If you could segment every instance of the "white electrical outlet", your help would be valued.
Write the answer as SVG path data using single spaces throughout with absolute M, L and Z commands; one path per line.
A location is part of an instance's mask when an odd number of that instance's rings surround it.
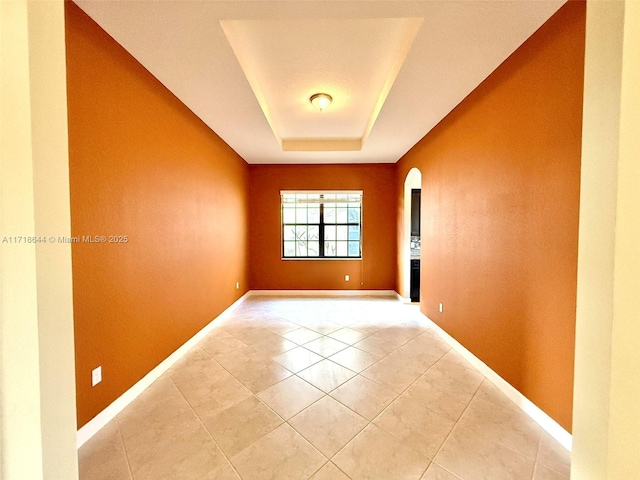
M 236 282 L 236 290 L 240 289 L 239 288 L 239 282 Z
M 92 371 L 92 386 L 94 386 L 101 382 L 102 378 L 102 376 L 101 365 L 93 370 Z
M 348 281 L 350 280 L 350 276 L 349 275 L 345 275 L 345 281 L 349 282 Z
M 439 312 L 442 313 L 443 311 L 443 304 L 441 303 L 439 303 Z

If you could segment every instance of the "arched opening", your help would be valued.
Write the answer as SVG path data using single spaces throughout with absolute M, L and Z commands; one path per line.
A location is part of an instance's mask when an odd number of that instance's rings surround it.
M 412 194 L 412 190 L 417 189 L 421 189 L 422 177 L 420 170 L 414 167 L 407 174 L 404 184 L 403 242 L 401 247 L 402 257 L 401 268 L 403 283 L 401 295 L 408 303 L 410 300 L 411 268 L 412 250 L 411 246 L 412 240 L 411 230 Z M 412 251 L 416 252 L 415 247 Z

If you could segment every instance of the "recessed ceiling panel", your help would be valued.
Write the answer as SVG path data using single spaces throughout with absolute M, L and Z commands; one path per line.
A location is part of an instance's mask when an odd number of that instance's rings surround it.
M 422 18 L 378 18 L 370 19 L 222 20 L 220 24 L 276 138 L 284 151 L 352 151 L 361 149 L 405 60 L 422 22 Z M 331 105 L 321 113 L 312 106 L 309 100 L 314 93 L 328 93 L 333 99 Z

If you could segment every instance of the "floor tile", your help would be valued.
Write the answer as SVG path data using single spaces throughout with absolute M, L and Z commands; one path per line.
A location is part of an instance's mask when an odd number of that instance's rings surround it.
M 287 351 L 273 358 L 273 360 L 286 368 L 292 372 L 296 373 L 322 360 L 323 357 L 301 346 L 295 348 Z
M 372 480 L 419 480 L 428 467 L 430 461 L 375 425 L 371 424 L 367 427 L 333 458 L 333 462 L 350 477 L 355 480 L 363 479 Z
M 484 376 L 480 373 L 467 362 L 462 359 L 459 354 L 449 351 L 431 368 L 427 371 L 425 375 L 429 376 L 443 386 L 444 386 L 452 392 L 464 392 L 472 395 L 476 393 L 484 380 Z
M 235 470 L 228 461 L 227 462 L 214 470 L 211 471 L 206 474 L 197 480 L 241 480 Z
M 265 328 L 247 327 L 248 328 L 226 329 L 229 333 L 239 340 L 248 345 L 254 345 L 258 343 L 271 342 L 279 343 L 281 336 Z
M 213 414 L 230 407 L 242 401 L 251 396 L 251 392 L 228 372 L 221 367 L 213 368 L 195 368 L 199 363 L 201 367 L 204 362 L 198 361 L 189 368 L 171 369 L 170 374 L 171 378 L 187 401 L 200 417 Z M 215 361 L 208 359 L 211 363 L 218 365 Z
M 310 480 L 351 480 L 346 475 L 331 462 L 326 463 Z
M 533 460 L 494 442 L 488 442 L 473 431 L 461 426 L 456 426 L 435 459 L 438 464 L 463 479 L 509 480 L 519 480 L 532 478 L 534 464 Z
M 278 335 L 273 334 L 274 337 L 264 341 L 258 342 L 250 346 L 250 348 L 245 350 L 245 354 L 253 363 L 269 360 L 275 356 L 297 347 L 297 344 L 286 339 Z
M 271 386 L 292 375 L 292 373 L 274 361 L 269 360 L 255 364 L 256 363 L 247 363 L 243 368 L 233 372 L 237 379 L 245 385 L 252 393 L 257 393 Z
M 487 441 L 493 441 L 535 460 L 538 451 L 541 429 L 529 416 L 516 406 L 498 405 L 480 398 L 476 397 L 470 403 L 458 422 L 462 426 L 474 431 Z
M 367 336 L 366 333 L 347 327 L 345 327 L 328 334 L 328 336 L 344 343 L 351 345 L 358 342 L 362 340 Z
M 258 399 L 252 396 L 244 401 L 211 417 L 203 419 L 204 424 L 226 455 L 231 457 L 258 440 L 282 424 L 282 420 Z
M 234 337 L 248 345 L 252 345 L 259 342 L 272 335 L 277 335 L 263 328 L 255 327 L 244 327 L 246 326 L 238 327 L 233 326 L 231 327 L 226 327 L 225 330 Z
M 353 346 L 360 349 L 379 356 L 384 356 L 390 353 L 398 348 L 398 345 L 378 337 L 374 333 L 374 335 L 369 336 L 361 341 L 354 344 Z
M 114 419 L 105 426 L 82 446 L 78 451 L 79 473 L 80 480 L 132 480 L 126 455 L 117 422 L 118 421 Z
M 306 324 L 306 327 L 324 335 L 331 333 L 343 328 L 343 325 L 327 320 L 319 320 L 321 321 L 310 322 Z
M 211 355 L 215 355 L 227 353 L 237 349 L 248 346 L 245 343 L 226 332 L 221 333 L 223 334 L 213 335 L 208 335 L 198 343 L 199 347 Z
M 169 377 L 165 373 L 140 395 L 125 409 L 117 416 L 120 422 L 121 432 L 125 425 L 136 424 L 144 425 L 155 422 L 160 422 L 170 419 L 175 416 L 191 412 L 189 405 Z
M 435 333 L 416 306 L 403 305 L 391 298 L 300 298 L 265 296 L 249 298 L 226 317 L 217 320 L 212 331 L 78 451 L 81 480 L 267 480 L 271 479 L 314 480 L 398 479 L 433 480 L 569 480 L 571 454 L 537 426 L 510 400 Z
M 537 460 L 538 463 L 567 477 L 570 475 L 570 471 L 571 453 L 561 445 L 546 432 L 542 432 Z
M 325 395 L 322 391 L 296 376 L 291 376 L 259 393 L 258 397 L 285 420 L 290 418 L 310 405 Z
M 371 366 L 361 372 L 362 375 L 379 383 L 383 384 L 398 394 L 402 393 L 407 387 L 420 377 L 421 373 L 407 368 L 405 363 L 402 358 L 389 356 L 383 358 Z
M 331 361 L 326 359 L 298 373 L 297 375 L 326 393 L 330 392 L 351 378 L 356 375 L 356 373 Z
M 302 345 L 306 343 L 321 337 L 322 334 L 307 328 L 303 327 L 295 330 L 290 331 L 284 334 L 283 333 L 283 337 L 289 340 L 294 342 L 299 345 Z
M 377 324 L 373 324 L 365 320 L 355 322 L 349 325 L 350 328 L 355 329 L 369 336 L 370 336 L 380 331 L 384 326 Z
M 234 405 L 248 398 L 252 395 L 250 391 L 232 375 L 228 375 L 216 381 L 209 381 L 205 378 L 202 378 L 199 383 L 192 382 L 186 385 L 178 384 L 179 389 L 191 406 L 200 417 L 213 415 Z
M 386 407 L 396 398 L 396 394 L 386 387 L 364 377 L 358 375 L 337 389 L 330 393 L 331 396 L 343 404 L 356 412 L 368 420 L 372 420 Z
M 198 346 L 190 351 L 173 365 L 168 369 L 167 373 L 176 384 L 185 385 L 191 383 L 202 383 L 203 377 L 208 381 L 215 381 L 229 374 L 227 371 L 207 353 Z
M 443 357 L 450 347 L 440 342 L 425 340 L 418 340 L 424 336 L 420 336 L 397 349 L 388 356 L 402 358 L 408 368 L 423 373 Z
M 334 455 L 359 432 L 367 425 L 368 421 L 332 398 L 326 396 L 301 412 L 288 422 L 322 453 L 329 459 Z
M 389 343 L 394 344 L 397 348 L 418 336 L 423 331 L 419 329 L 404 328 L 398 325 L 391 326 L 388 326 L 373 335 Z
M 570 476 L 559 473 L 555 471 L 540 464 L 536 464 L 533 480 L 569 480 Z
M 304 347 L 326 358 L 342 350 L 346 349 L 349 345 L 329 337 L 324 336 L 304 344 Z
M 354 347 L 349 347 L 329 357 L 330 360 L 358 373 L 370 366 L 380 359 L 380 356 L 367 352 Z
M 146 424 L 122 422 L 121 427 L 124 444 L 133 478 L 137 480 L 189 480 L 200 477 L 224 464 L 225 457 L 192 411 L 164 420 Z
M 374 420 L 375 424 L 398 439 L 428 458 L 432 460 L 453 428 L 455 423 L 441 415 L 404 397 L 399 397 Z
M 427 471 L 421 479 L 422 480 L 460 480 L 459 478 L 446 470 L 435 463 L 432 463 L 427 470 Z
M 457 421 L 472 399 L 474 394 L 465 393 L 463 390 L 457 389 L 454 390 L 447 388 L 447 384 L 440 381 L 440 374 L 432 375 L 430 369 L 414 382 L 403 394 L 409 398 L 443 415 L 452 420 Z
M 279 318 L 268 323 L 263 327 L 277 334 L 282 335 L 286 333 L 300 328 L 300 326 L 283 319 Z
M 260 440 L 231 458 L 231 462 L 235 467 L 243 480 L 297 480 L 309 478 L 313 474 L 326 462 L 326 458 L 299 434 L 287 424 L 283 424 Z

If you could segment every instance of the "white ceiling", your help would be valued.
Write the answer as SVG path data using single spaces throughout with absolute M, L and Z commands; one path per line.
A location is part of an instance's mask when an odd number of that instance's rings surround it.
M 386 1 L 364 0 L 293 0 L 224 1 L 216 0 L 75 0 L 78 5 L 249 163 L 394 163 L 407 152 L 554 13 L 567 0 L 396 0 Z M 321 92 L 330 94 L 335 101 L 321 113 L 309 104 L 310 95 Z

